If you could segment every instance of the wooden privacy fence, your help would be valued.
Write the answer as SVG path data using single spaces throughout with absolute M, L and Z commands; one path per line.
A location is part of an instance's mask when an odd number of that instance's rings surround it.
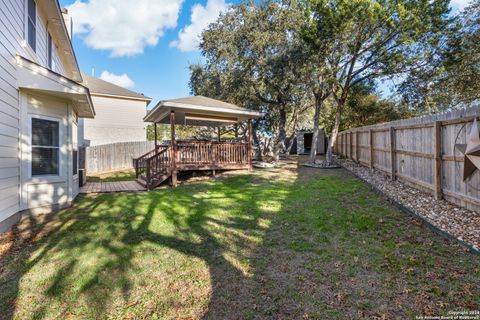
M 154 148 L 154 141 L 139 141 L 137 142 L 124 142 L 95 146 L 87 147 L 80 150 L 80 159 L 81 167 L 85 168 L 88 173 L 103 172 L 129 168 L 133 168 L 133 160 L 150 151 Z
M 471 108 L 428 116 L 397 121 L 376 125 L 357 128 L 339 133 L 334 148 L 335 153 L 351 159 L 361 164 L 381 171 L 389 175 L 393 179 L 397 179 L 413 187 L 430 193 L 438 199 L 443 198 L 458 205 L 480 212 L 480 175 L 478 170 L 464 182 L 463 177 L 463 155 L 455 148 L 455 144 L 461 144 L 465 143 L 474 118 L 480 115 L 480 108 L 476 106 Z

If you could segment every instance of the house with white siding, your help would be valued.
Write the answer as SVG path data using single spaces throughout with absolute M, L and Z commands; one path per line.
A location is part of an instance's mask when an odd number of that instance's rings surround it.
M 66 11 L 61 9 L 57 0 L 0 0 L 0 232 L 7 229 L 24 215 L 50 211 L 70 205 L 79 192 L 78 181 L 78 119 L 94 117 L 95 111 L 88 88 L 80 83 L 83 81 L 71 42 L 71 24 Z
M 143 120 L 147 112 L 147 106 L 151 102 L 151 98 L 95 77 L 82 73 L 83 83 L 90 91 L 96 114 L 95 119 L 79 119 L 79 142 L 81 146 L 93 146 L 121 142 L 146 141 L 146 124 Z

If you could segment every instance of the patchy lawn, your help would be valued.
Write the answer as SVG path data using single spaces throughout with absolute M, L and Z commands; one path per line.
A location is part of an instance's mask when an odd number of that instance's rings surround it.
M 126 170 L 122 170 L 104 173 L 100 173 L 96 174 L 97 173 L 89 174 L 87 177 L 87 181 L 90 182 L 109 182 L 128 181 L 132 181 L 136 179 L 135 174 L 135 170 L 133 169 L 124 169 Z
M 40 221 L 25 221 L 15 232 L 3 237 L 0 248 L 0 318 L 63 318 L 252 319 L 301 319 L 412 318 L 416 315 L 437 315 L 453 310 L 480 309 L 480 258 L 442 239 L 389 205 L 361 182 L 342 170 L 330 171 L 292 167 L 283 169 L 232 174 L 212 180 L 188 183 L 177 188 L 144 193 L 122 193 L 80 197 L 74 208 Z

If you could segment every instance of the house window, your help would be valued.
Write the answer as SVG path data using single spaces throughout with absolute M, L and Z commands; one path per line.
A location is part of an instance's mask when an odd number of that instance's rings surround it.
M 35 53 L 36 50 L 36 4 L 34 0 L 27 0 L 27 37 L 28 43 L 31 48 Z
M 72 174 L 75 176 L 78 174 L 78 127 L 77 123 L 73 122 L 72 125 L 72 140 L 73 150 L 72 154 L 73 162 L 72 166 L 73 170 Z
M 31 166 L 32 176 L 47 175 L 59 175 L 59 140 L 60 126 L 59 121 L 55 121 L 36 118 L 32 118 L 32 162 Z
M 47 44 L 47 56 L 48 68 L 53 71 L 55 71 L 54 68 L 55 68 L 53 58 L 53 42 L 50 33 L 48 33 Z
M 73 151 L 73 173 L 72 171 L 73 176 L 76 176 L 78 173 L 78 151 L 76 147 Z

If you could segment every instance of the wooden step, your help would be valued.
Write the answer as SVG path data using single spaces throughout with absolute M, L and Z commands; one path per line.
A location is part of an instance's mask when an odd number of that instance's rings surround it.
M 171 174 L 170 173 L 166 173 L 162 175 L 161 175 L 154 179 L 153 178 L 150 184 L 150 188 L 151 190 L 154 189 L 159 186 L 165 181 L 169 178 L 170 178 Z
M 142 187 L 147 188 L 147 184 L 145 179 L 141 176 L 135 180 L 136 182 L 142 186 Z

